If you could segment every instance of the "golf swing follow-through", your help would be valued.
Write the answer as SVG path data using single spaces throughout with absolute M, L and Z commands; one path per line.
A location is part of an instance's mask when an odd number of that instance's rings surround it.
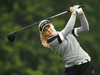
M 60 56 L 62 60 L 65 65 L 65 72 L 64 70 L 65 75 L 93 75 L 94 73 L 94 71 L 93 66 L 91 62 L 91 58 L 84 50 L 80 45 L 76 38 L 78 36 L 83 33 L 87 31 L 89 31 L 89 27 L 88 22 L 84 13 L 81 7 L 84 7 L 84 5 L 76 5 L 72 7 L 70 7 L 70 10 L 66 11 L 61 13 L 48 18 L 33 24 L 19 30 L 14 32 L 9 33 L 8 36 L 7 36 L 10 41 L 13 42 L 15 38 L 15 33 L 16 33 L 22 30 L 30 27 L 38 23 L 39 23 L 39 28 L 41 41 L 43 46 L 49 48 L 53 51 L 58 55 Z M 56 30 L 53 25 L 48 19 L 53 18 L 55 17 L 63 14 L 68 12 L 70 11 L 72 13 L 70 18 L 65 27 L 62 31 L 56 31 Z M 75 23 L 77 15 L 76 13 L 77 11 L 81 24 L 81 26 L 76 28 L 74 28 Z
M 7 35 L 8 40 L 11 42 L 13 42 L 15 39 L 15 34 L 20 31 L 30 27 L 35 25 L 41 22 L 42 21 L 39 21 L 35 23 L 25 27 L 16 31 L 12 32 Z M 44 20 L 46 20 L 59 16 L 68 12 L 70 12 L 70 10 L 66 11 L 65 11 L 56 15 L 49 17 Z M 84 7 L 84 4 L 83 4 L 78 7 L 79 8 Z
M 70 18 L 65 27 L 62 31 L 56 31 L 56 30 L 53 25 L 49 20 L 42 20 L 39 24 L 40 35 L 41 41 L 43 46 L 49 48 L 59 56 L 60 56 L 60 57 L 65 65 L 65 72 L 64 70 L 65 75 L 93 75 L 94 73 L 94 71 L 93 66 L 91 62 L 91 58 L 84 50 L 80 45 L 76 38 L 76 36 L 78 36 L 83 33 L 87 31 L 89 31 L 89 27 L 88 22 L 82 9 L 83 8 L 79 8 L 78 9 L 79 5 L 74 5 L 76 6 L 70 7 L 71 14 L 72 13 Z M 80 27 L 74 28 L 75 23 L 77 15 L 76 13 L 77 11 L 81 24 L 81 26 Z

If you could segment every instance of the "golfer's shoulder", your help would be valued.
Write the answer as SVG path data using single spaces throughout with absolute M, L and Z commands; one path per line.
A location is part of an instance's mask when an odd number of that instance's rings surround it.
M 51 36 L 47 41 L 47 43 L 50 43 L 54 41 L 58 36 L 58 35 L 54 36 Z
M 58 33 L 58 35 L 50 37 L 47 41 L 47 43 L 55 42 L 62 43 L 61 39 L 59 35 Z

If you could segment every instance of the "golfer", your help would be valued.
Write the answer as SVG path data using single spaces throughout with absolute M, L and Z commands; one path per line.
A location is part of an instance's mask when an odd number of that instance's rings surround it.
M 60 32 L 56 31 L 52 23 L 48 20 L 44 20 L 40 22 L 39 27 L 40 32 L 40 36 L 43 46 L 44 46 L 51 49 L 57 54 L 60 56 L 65 65 L 65 72 L 64 70 L 65 75 L 93 75 L 93 67 L 91 63 L 91 58 L 82 48 L 78 42 L 75 37 L 78 36 L 83 33 L 87 31 L 89 31 L 89 27 L 88 22 L 82 9 L 83 8 L 79 8 L 78 9 L 79 5 L 75 5 L 77 6 L 71 7 L 70 8 L 71 13 L 72 13 L 70 18 L 64 29 L 61 31 Z M 80 19 L 81 25 L 80 27 L 74 28 L 75 23 L 77 15 L 76 12 L 78 13 Z

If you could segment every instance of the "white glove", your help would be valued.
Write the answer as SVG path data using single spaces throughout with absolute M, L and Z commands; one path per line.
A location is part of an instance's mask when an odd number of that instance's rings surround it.
M 79 14 L 82 10 L 83 12 L 82 8 L 77 8 L 80 6 L 78 5 L 74 5 L 75 8 L 76 6 L 76 10 Z

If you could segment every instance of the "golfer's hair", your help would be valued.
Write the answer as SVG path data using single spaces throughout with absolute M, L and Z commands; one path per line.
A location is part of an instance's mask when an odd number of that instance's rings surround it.
M 50 37 L 44 37 L 42 32 L 40 32 L 40 36 L 42 43 L 42 45 L 49 48 L 47 41 Z M 40 22 L 39 25 L 40 26 L 42 22 L 46 21 L 44 20 Z
M 40 36 L 42 43 L 42 45 L 49 48 L 47 41 L 50 37 L 44 37 L 42 32 L 41 31 Z
M 52 29 L 50 28 L 51 31 L 49 35 L 48 33 L 47 36 L 44 36 L 44 34 L 47 34 L 40 31 L 40 36 L 42 43 L 42 45 L 49 48 L 47 41 L 50 37 L 50 36 L 54 36 L 58 35 L 58 32 L 54 29 Z M 41 23 L 45 21 L 46 20 L 44 20 L 40 22 L 39 27 L 41 24 Z M 52 27 L 52 24 L 51 25 Z

